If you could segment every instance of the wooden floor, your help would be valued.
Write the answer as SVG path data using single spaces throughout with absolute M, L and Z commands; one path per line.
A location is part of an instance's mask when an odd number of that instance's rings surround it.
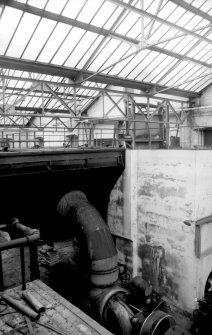
M 27 283 L 27 289 L 46 309 L 37 322 L 31 322 L 32 327 L 31 331 L 28 329 L 25 317 L 20 313 L 19 313 L 9 306 L 0 305 L 0 334 L 18 334 L 43 335 L 58 334 L 67 335 L 65 334 L 76 335 L 82 334 L 91 335 L 95 335 L 99 334 L 104 335 L 111 335 L 111 333 L 79 309 L 58 294 L 40 280 L 37 280 Z M 17 299 L 24 303 L 20 296 L 21 290 L 21 286 L 5 291 L 8 295 Z M 19 325 L 22 324 L 20 331 L 15 331 L 8 325 L 6 323 L 12 323 L 16 320 Z

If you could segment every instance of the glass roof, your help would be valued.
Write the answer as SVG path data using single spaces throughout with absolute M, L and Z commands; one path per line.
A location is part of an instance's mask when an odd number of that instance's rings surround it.
M 67 106 L 80 112 L 87 108 L 100 93 L 102 89 L 107 88 L 111 85 L 117 85 L 122 86 L 123 81 L 125 88 L 135 88 L 143 91 L 143 87 L 160 91 L 164 89 L 172 88 L 175 94 L 183 97 L 198 94 L 212 83 L 211 65 L 212 61 L 212 0 L 206 0 L 98 0 L 12 0 L 0 6 L 0 103 L 28 108 L 27 109 L 44 106 L 49 109 L 58 109 L 65 110 Z M 54 94 L 45 86 L 40 85 L 49 85 Z M 78 84 L 74 90 L 74 80 Z M 74 105 L 74 98 L 75 93 L 77 99 Z M 36 89 L 32 88 L 37 85 Z

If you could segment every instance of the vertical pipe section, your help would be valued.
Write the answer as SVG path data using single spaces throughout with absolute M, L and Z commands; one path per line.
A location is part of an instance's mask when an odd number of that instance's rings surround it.
M 57 208 L 58 213 L 64 216 L 70 216 L 70 219 L 74 214 L 74 218 L 80 226 L 84 239 L 85 247 L 90 263 L 90 283 L 95 286 L 99 287 L 103 286 L 112 285 L 118 278 L 118 270 L 117 251 L 110 232 L 109 228 L 104 221 L 100 214 L 89 202 L 83 192 L 79 191 L 72 191 L 63 196 L 59 202 Z

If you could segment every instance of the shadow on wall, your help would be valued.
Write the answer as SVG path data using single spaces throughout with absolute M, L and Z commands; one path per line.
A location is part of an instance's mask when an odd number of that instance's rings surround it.
M 69 230 L 69 225 L 63 227 L 58 220 L 56 209 L 59 199 L 66 193 L 76 189 L 81 190 L 86 194 L 89 200 L 98 210 L 106 221 L 107 215 L 107 209 L 110 193 L 116 181 L 121 174 L 123 169 L 117 168 L 104 168 L 96 169 L 47 173 L 43 173 L 24 175 L 17 175 L 0 178 L 1 186 L 0 201 L 1 205 L 0 224 L 5 223 L 11 217 L 18 217 L 20 222 L 24 224 L 40 230 L 42 239 L 49 242 L 53 239 L 58 239 L 68 238 L 71 233 Z

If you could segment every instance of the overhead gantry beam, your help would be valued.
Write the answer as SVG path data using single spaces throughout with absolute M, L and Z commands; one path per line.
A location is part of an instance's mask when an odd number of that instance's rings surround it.
M 0 4 L 3 4 L 10 7 L 32 14 L 36 15 L 40 17 L 59 22 L 67 24 L 71 26 L 77 27 L 103 36 L 109 37 L 123 41 L 132 45 L 139 46 L 140 42 L 139 40 L 131 38 L 125 35 L 122 35 L 113 31 L 102 28 L 89 24 L 73 19 L 44 10 L 35 7 L 30 5 L 21 3 L 13 0 L 0 0 Z M 157 46 L 152 46 L 147 44 L 146 49 L 148 49 L 160 53 L 165 54 L 178 59 L 182 59 L 183 55 L 173 52 L 164 49 Z M 210 68 L 212 65 L 200 61 L 190 57 L 185 57 L 184 60 L 194 63 L 198 65 Z M 178 37 L 188 34 L 192 34 L 201 39 L 201 35 L 196 34 L 196 32 L 184 29 L 178 26 L 177 26 L 179 31 L 181 31 L 184 33 L 182 35 L 178 35 Z M 116 5 L 123 5 L 125 9 L 137 10 L 138 8 L 129 5 L 117 0 L 110 0 L 113 2 L 118 4 Z M 150 14 L 154 17 L 153 20 L 157 21 L 158 16 Z M 159 43 L 163 43 L 162 39 Z M 168 21 L 163 20 L 163 23 Z M 209 39 L 208 41 L 212 43 Z M 197 29 L 200 30 L 200 28 Z
M 80 72 L 80 70 L 78 70 L 66 67 L 62 67 L 39 62 L 28 61 L 14 58 L 10 57 L 0 56 L 0 67 L 8 69 L 18 70 L 37 73 L 45 74 L 53 76 L 57 76 L 67 78 L 76 78 Z M 84 74 L 87 77 L 94 75 L 89 81 L 110 85 L 118 86 L 123 87 L 140 90 L 147 93 L 142 95 L 148 95 L 149 90 L 152 88 L 152 84 L 113 76 L 99 73 L 99 74 L 89 71 L 85 71 Z M 158 90 L 166 89 L 166 94 L 183 97 L 193 98 L 199 96 L 199 94 L 190 91 L 186 91 L 178 89 L 170 89 L 165 86 L 157 86 Z M 69 86 L 74 87 L 74 84 L 70 84 Z M 58 86 L 62 85 L 62 83 L 58 83 Z M 90 89 L 96 89 L 94 87 L 90 87 Z M 20 77 L 19 80 L 23 80 Z M 86 88 L 89 89 L 88 85 Z M 66 86 L 66 84 L 63 85 Z

